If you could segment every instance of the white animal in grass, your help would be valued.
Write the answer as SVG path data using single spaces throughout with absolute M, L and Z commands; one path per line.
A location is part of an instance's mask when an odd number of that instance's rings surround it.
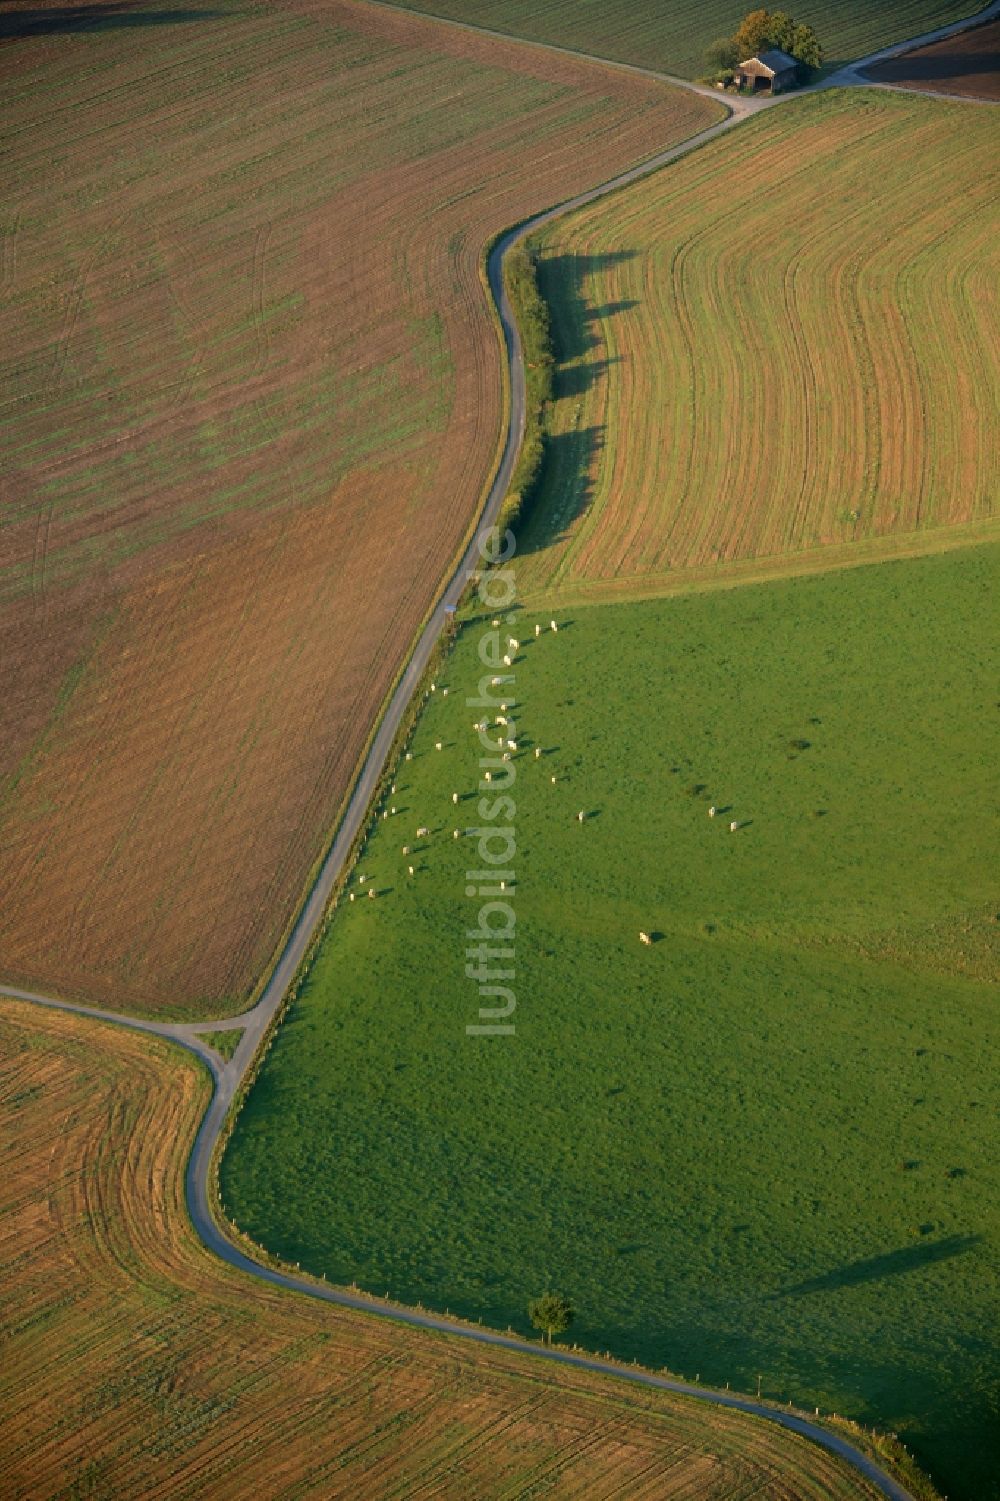
M 453 804 L 457 804 L 459 801 L 459 794 L 456 792 L 452 792 L 452 800 Z
M 542 755 L 542 751 L 540 747 L 535 747 L 534 751 L 534 755 L 535 759 L 539 759 Z
M 558 626 L 556 621 L 553 618 L 550 622 L 550 629 L 554 632 L 558 631 Z
M 652 942 L 652 938 L 650 934 L 641 930 L 639 936 L 642 943 L 649 946 Z
M 416 832 L 418 837 L 425 837 L 429 836 L 430 832 L 429 828 L 425 826 L 420 826 Z

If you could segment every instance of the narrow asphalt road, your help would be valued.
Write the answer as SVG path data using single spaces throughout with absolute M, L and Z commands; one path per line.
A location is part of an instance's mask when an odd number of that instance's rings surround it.
M 519 334 L 503 282 L 501 262 L 514 243 L 561 215 L 588 204 L 675 161 L 762 110 L 778 106 L 802 93 L 759 99 L 730 96 L 682 79 L 626 64 L 613 63 L 565 48 L 534 42 L 524 44 L 572 56 L 688 89 L 725 105 L 727 118 L 590 190 L 557 204 L 503 235 L 492 248 L 487 265 L 490 290 L 500 316 L 509 374 L 510 417 L 501 459 L 473 537 L 439 597 L 385 711 L 354 786 L 336 836 L 257 1004 L 240 1016 L 189 1024 L 149 1021 L 0 984 L 1 994 L 46 1007 L 68 1011 L 172 1040 L 203 1059 L 215 1081 L 212 1099 L 197 1134 L 186 1172 L 186 1196 L 193 1225 L 206 1246 L 228 1264 L 260 1280 L 368 1314 L 713 1403 L 777 1423 L 840 1456 L 893 1501 L 913 1501 L 910 1492 L 853 1444 L 803 1417 L 733 1393 L 706 1389 L 566 1350 L 550 1349 L 490 1330 L 461 1325 L 446 1318 L 315 1283 L 255 1262 L 224 1235 L 211 1210 L 211 1162 L 232 1102 L 319 927 L 332 892 L 369 813 L 370 804 L 404 714 L 419 685 L 452 610 L 480 566 L 481 542 L 488 537 L 508 488 L 525 428 L 525 373 Z M 949 35 L 1000 13 L 1000 0 L 995 0 L 978 15 L 859 59 L 815 87 L 874 86 L 860 71 L 876 62 Z M 233 1056 L 227 1063 L 201 1034 L 243 1028 L 243 1034 Z M 483 32 L 508 42 L 508 35 L 437 18 L 438 23 Z

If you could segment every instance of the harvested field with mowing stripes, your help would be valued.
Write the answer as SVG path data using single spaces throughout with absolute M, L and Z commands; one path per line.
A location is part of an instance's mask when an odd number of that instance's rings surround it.
M 182 1198 L 183 1163 L 207 1092 L 207 1077 L 190 1060 L 152 1039 L 3 1000 L 0 1004 L 0 1125 L 6 1162 L 0 1192 L 5 1270 L 0 1330 L 5 1353 L 0 1380 L 0 1473 L 5 1497 L 214 1498 L 377 1498 L 424 1495 L 456 1498 L 571 1497 L 690 1498 L 718 1501 L 740 1494 L 785 1501 L 870 1501 L 877 1492 L 826 1452 L 770 1425 L 503 1353 L 482 1352 L 258 1285 L 217 1263 L 191 1235 Z
M 599 4 L 570 0 L 406 0 L 408 7 L 640 66 L 694 78 L 705 72 L 704 51 L 715 38 L 731 35 L 752 5 L 745 0 L 654 0 L 605 0 Z M 895 0 L 890 4 L 873 5 L 870 0 L 795 0 L 794 18 L 812 25 L 819 35 L 827 65 L 835 67 L 896 41 L 917 36 L 968 15 L 976 0 Z
M 3 215 L 0 392 L 4 417 L 0 573 L 0 970 L 10 983 L 158 1014 L 203 1015 L 242 1008 L 287 925 L 350 781 L 375 715 L 477 507 L 497 449 L 502 419 L 502 361 L 479 265 L 494 232 L 719 118 L 712 101 L 347 0 L 252 7 L 198 0 L 183 11 L 102 16 L 4 45 L 1 126 L 10 150 Z
M 996 101 L 1000 100 L 1000 21 L 994 21 L 879 64 L 865 71 L 875 81 L 921 90 L 927 90 Z
M 686 573 L 724 575 L 755 561 L 839 552 L 926 532 L 928 549 L 950 529 L 995 518 L 1000 480 L 994 418 L 1000 406 L 1000 228 L 993 175 L 998 122 L 987 109 L 891 94 L 837 91 L 787 103 L 657 174 L 654 180 L 561 221 L 543 233 L 540 285 L 550 305 L 559 361 L 546 464 L 534 513 L 523 530 L 519 582 L 523 594 L 588 586 L 682 587 Z

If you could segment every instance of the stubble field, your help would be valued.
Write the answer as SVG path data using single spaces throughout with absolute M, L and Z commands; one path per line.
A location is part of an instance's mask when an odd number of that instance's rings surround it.
M 220 1266 L 191 1235 L 182 1196 L 183 1162 L 207 1093 L 207 1079 L 191 1061 L 153 1040 L 4 1001 L 0 1003 L 0 1124 L 6 1153 L 0 1193 L 5 1271 L 0 1313 L 4 1358 L 0 1375 L 0 1472 L 5 1497 L 171 1498 L 376 1498 L 426 1496 L 453 1498 L 579 1497 L 698 1498 L 714 1501 L 750 1494 L 780 1501 L 870 1501 L 875 1491 L 825 1453 L 779 1430 L 676 1399 L 624 1390 L 610 1381 L 540 1368 L 517 1356 L 485 1353 L 280 1293 Z
M 244 1108 L 221 1168 L 226 1207 L 256 1240 L 330 1278 L 526 1330 L 526 1300 L 550 1284 L 575 1297 L 580 1343 L 747 1390 L 754 1388 L 900 1431 L 952 1499 L 996 1496 L 995 1296 L 1000 1287 L 1000 1187 L 992 1144 L 997 1096 L 995 823 L 988 794 L 1000 750 L 992 677 L 1000 548 L 983 548 L 671 599 L 559 611 L 556 635 L 527 611 L 512 629 L 521 641 L 498 735 L 517 743 L 510 763 L 487 758 L 471 725 L 486 711 L 476 703 L 483 624 L 469 625 L 430 701 L 388 801 L 329 931 Z M 503 912 L 491 916 L 495 998 L 480 998 L 477 924 L 487 897 L 514 910 L 513 959 Z M 508 1009 L 514 1035 L 467 1036 L 482 1006 Z M 481 847 L 476 829 L 510 828 L 513 853 L 501 836 Z
M 242 1007 L 286 926 L 344 795 L 376 712 L 474 514 L 500 438 L 501 358 L 479 270 L 484 244 L 495 231 L 716 119 L 714 104 L 585 64 L 555 61 L 365 5 L 306 3 L 257 7 L 200 4 L 166 13 L 104 11 L 83 24 L 54 12 L 0 50 L 2 130 L 10 152 L 3 213 L 0 390 L 4 422 L 0 578 L 0 971 L 9 982 L 159 1014 L 209 1014 Z
M 521 591 L 592 598 L 637 590 L 664 591 L 805 555 L 822 568 L 824 551 L 907 545 L 920 534 L 927 549 L 953 541 L 963 523 L 993 524 L 1000 486 L 993 420 L 1000 403 L 1000 313 L 992 290 L 1000 276 L 998 209 L 989 166 L 995 154 L 996 120 L 983 108 L 850 90 L 788 103 L 659 173 L 652 182 L 560 221 L 541 236 L 540 286 L 551 306 L 559 362 L 546 461 L 534 513 L 523 530 L 519 579 Z M 913 183 L 919 162 L 920 212 L 914 213 Z

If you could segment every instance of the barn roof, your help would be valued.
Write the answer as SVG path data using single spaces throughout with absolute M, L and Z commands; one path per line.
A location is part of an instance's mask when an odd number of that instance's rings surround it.
M 773 73 L 779 73 L 788 69 L 797 67 L 796 59 L 780 49 L 774 48 L 755 54 L 755 58 L 747 61 L 755 60 Z

